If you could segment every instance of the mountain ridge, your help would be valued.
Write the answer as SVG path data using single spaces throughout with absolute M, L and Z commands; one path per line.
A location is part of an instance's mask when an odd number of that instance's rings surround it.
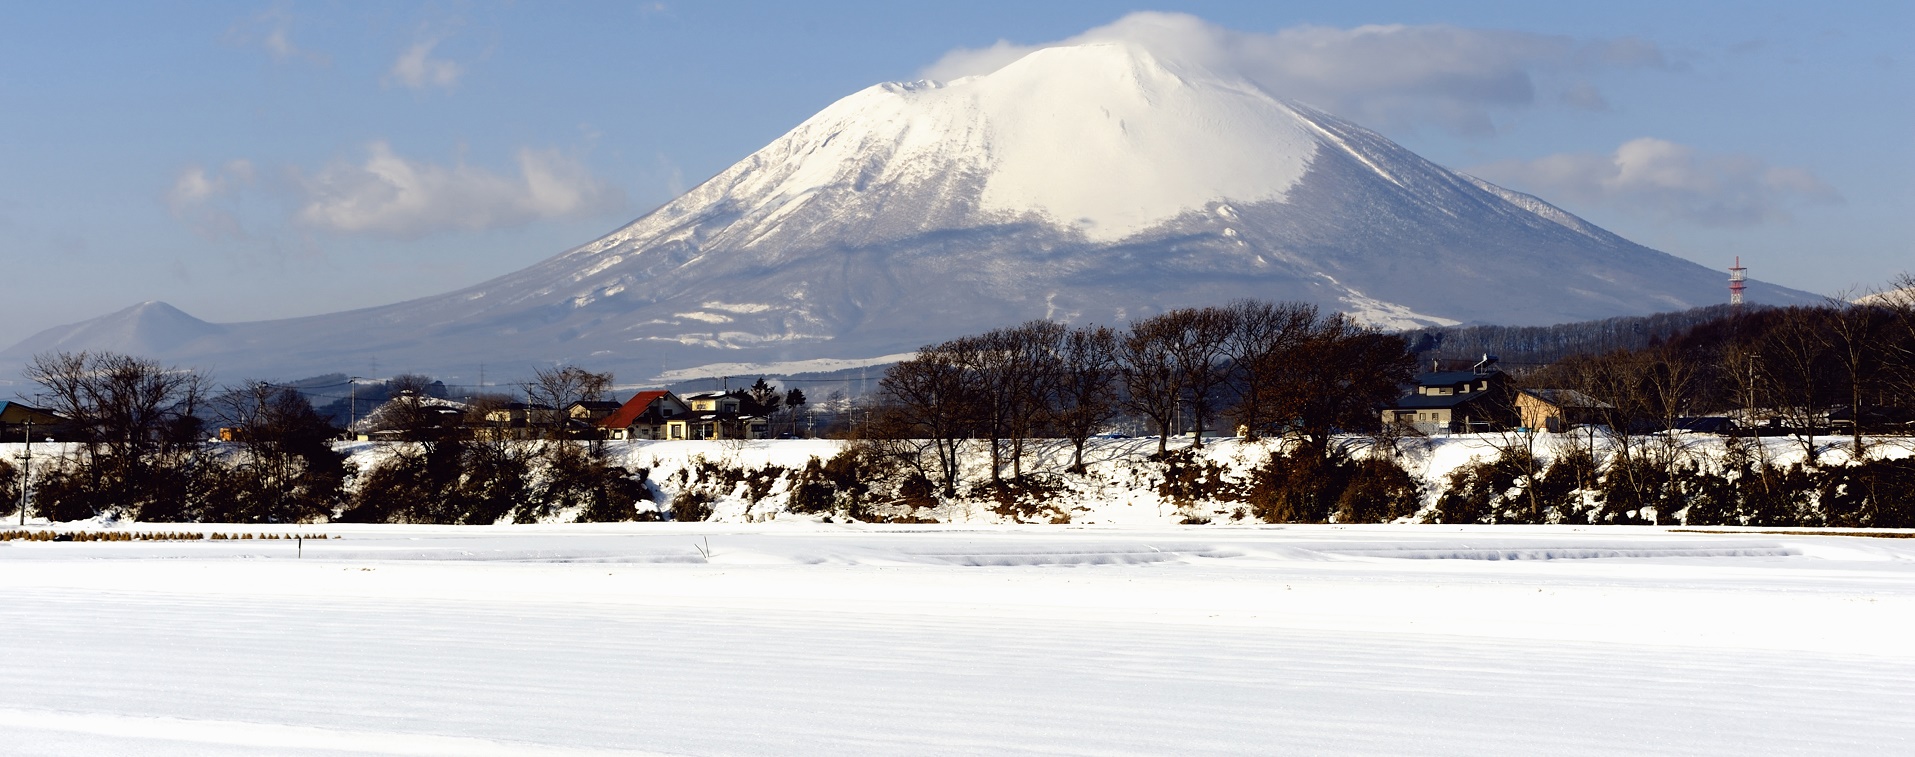
M 296 375 L 356 368 L 359 360 L 377 360 L 393 369 L 459 374 L 486 363 L 503 372 L 568 361 L 610 368 L 625 376 L 679 375 L 705 365 L 872 358 L 1031 317 L 1110 324 L 1171 308 L 1249 297 L 1313 301 L 1385 327 L 1490 323 L 1529 325 L 1679 309 L 1721 300 L 1724 274 L 1627 241 L 1542 200 L 1443 168 L 1367 129 L 1208 69 L 1159 58 L 1136 44 L 1099 44 L 1041 49 L 991 74 L 945 82 L 886 83 L 848 95 L 696 188 L 600 238 L 474 287 L 383 306 L 308 317 L 217 326 L 159 350 L 169 360 Z M 1750 299 L 1788 305 L 1806 294 L 1751 281 Z M 43 333 L 0 354 L 12 362 Z

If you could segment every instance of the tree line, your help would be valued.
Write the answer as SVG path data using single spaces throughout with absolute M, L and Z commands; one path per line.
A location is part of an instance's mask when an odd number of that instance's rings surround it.
M 124 354 L 79 352 L 37 355 L 25 376 L 41 386 L 40 403 L 66 420 L 59 432 L 68 442 L 33 471 L 33 512 L 61 522 L 107 515 L 141 520 L 280 523 L 326 519 L 365 522 L 490 523 L 506 518 L 529 522 L 578 505 L 587 520 L 631 520 L 642 516 L 636 503 L 652 498 L 643 474 L 609 463 L 600 444 L 551 417 L 534 444 L 472 433 L 462 424 L 451 424 L 429 402 L 430 380 L 402 374 L 389 382 L 397 400 L 385 404 L 391 424 L 410 441 L 385 447 L 386 454 L 366 471 L 354 471 L 338 441 L 340 430 L 296 389 L 254 381 L 216 388 L 202 373 Z M 532 408 L 562 408 L 574 401 L 603 399 L 612 377 L 573 367 L 540 369 L 523 388 Z M 6 464 L 0 478 L 16 503 L 23 483 L 17 470 Z M 480 418 L 503 401 L 487 397 L 473 406 Z M 207 444 L 210 429 L 220 428 L 224 443 Z
M 1452 518 L 1534 518 L 1547 508 L 1588 509 L 1592 504 L 1576 501 L 1584 492 L 1598 494 L 1602 508 L 1647 522 L 1681 512 L 1685 522 L 1763 525 L 1915 526 L 1915 459 L 1880 455 L 1879 446 L 1915 432 L 1915 289 L 1905 287 L 1856 303 L 1728 311 L 1640 347 L 1571 356 L 1522 375 L 1522 385 L 1575 389 L 1598 401 L 1580 431 L 1543 442 L 1535 436 L 1504 432 L 1487 437 L 1500 448 L 1496 458 L 1458 473 L 1449 490 L 1474 494 L 1444 495 Z M 1496 485 L 1523 491 L 1522 516 L 1487 505 Z M 1691 431 L 1714 431 L 1721 453 L 1698 454 L 1699 440 Z M 1798 453 L 1783 465 L 1766 439 L 1783 438 Z M 1544 445 L 1555 449 L 1555 463 L 1543 464 Z
M 1149 426 L 1158 451 L 1146 464 L 1169 502 L 1240 502 L 1247 516 L 1269 521 L 1386 520 L 1416 512 L 1427 488 L 1396 461 L 1419 442 L 1406 429 L 1383 427 L 1377 409 L 1397 396 L 1418 365 L 1410 335 L 1382 333 L 1306 304 L 1239 301 L 1223 306 L 1175 310 L 1115 327 L 1032 322 L 929 345 L 887 372 L 844 460 L 823 462 L 792 490 L 812 507 L 843 494 L 870 506 L 889 497 L 918 507 L 941 498 L 994 497 L 1012 514 L 1063 513 L 1027 495 L 1048 485 L 1026 466 L 1040 438 L 1069 444 L 1071 473 L 1085 473 L 1088 440 L 1129 423 Z M 1542 435 L 1507 426 L 1484 436 L 1498 453 L 1439 482 L 1431 518 L 1447 522 L 1638 522 L 1681 515 L 1686 522 L 1791 525 L 1915 525 L 1915 462 L 1876 452 L 1887 432 L 1908 431 L 1915 418 L 1915 288 L 1852 304 L 1727 310 L 1633 346 L 1576 354 L 1516 372 L 1519 387 L 1575 390 L 1595 401 L 1573 433 Z M 657 517 L 647 474 L 610 463 L 603 443 L 563 422 L 561 410 L 575 401 L 603 399 L 612 377 L 573 367 L 542 370 L 523 389 L 529 413 L 552 415 L 532 443 L 476 433 L 426 402 L 437 390 L 424 376 L 394 377 L 388 420 L 410 443 L 383 445 L 366 470 L 354 470 L 331 422 L 294 389 L 254 381 L 218 388 L 197 372 L 117 354 L 56 353 L 37 357 L 27 371 L 47 408 L 71 420 L 63 459 L 34 471 L 35 514 L 71 521 L 109 513 L 144 520 L 286 522 L 318 519 L 455 523 L 539 520 L 569 509 L 592 521 Z M 1282 441 L 1239 487 L 1195 451 L 1212 428 Z M 1693 428 L 1712 417 L 1735 420 L 1725 455 L 1699 454 Z M 761 380 L 748 393 L 762 409 L 803 402 Z M 0 485 L 17 502 L 21 472 L 0 461 Z M 1773 460 L 1773 436 L 1801 450 L 1787 466 Z M 500 396 L 471 403 L 477 416 L 515 399 Z M 228 443 L 205 443 L 214 426 L 227 430 Z M 1169 440 L 1189 432 L 1191 446 L 1172 451 Z M 898 465 L 891 480 L 871 472 Z
M 1147 421 L 1157 437 L 1159 456 L 1167 454 L 1169 437 L 1187 428 L 1194 446 L 1202 447 L 1204 433 L 1220 422 L 1251 437 L 1279 436 L 1296 439 L 1309 454 L 1326 459 L 1335 453 L 1332 437 L 1339 432 L 1370 430 L 1379 424 L 1375 406 L 1394 397 L 1413 371 L 1413 359 L 1404 338 L 1363 326 L 1340 313 L 1323 313 L 1311 304 L 1242 300 L 1225 306 L 1179 309 L 1133 321 L 1120 330 L 1105 326 L 1068 327 L 1051 321 L 1037 321 L 927 346 L 889 370 L 880 384 L 879 419 L 865 435 L 924 444 L 934 460 L 937 485 L 947 498 L 956 494 L 964 448 L 977 443 L 989 451 L 988 479 L 1021 481 L 1027 441 L 1041 436 L 1066 439 L 1073 449 L 1072 471 L 1082 471 L 1086 442 L 1122 415 Z
M 1795 438 L 1812 465 L 1825 450 L 1813 441 L 1840 426 L 1857 458 L 1867 453 L 1866 433 L 1903 430 L 1915 417 L 1915 289 L 1867 302 L 1750 310 L 1728 313 L 1639 348 L 1570 356 L 1522 376 L 1526 384 L 1574 388 L 1608 403 L 1597 411 L 1600 425 L 1619 432 L 1644 433 L 1679 427 L 1689 419 L 1711 416 L 1734 419 L 1744 433 L 1787 435 Z

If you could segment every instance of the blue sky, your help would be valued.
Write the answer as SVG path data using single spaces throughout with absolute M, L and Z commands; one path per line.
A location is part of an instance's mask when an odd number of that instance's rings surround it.
M 1915 28 L 1911 3 L 1596 3 L 1187 2 L 1162 4 L 983 2 L 924 5 L 879 2 L 287 3 L 21 4 L 0 18 L 0 251 L 14 285 L 0 314 L 0 342 L 156 298 L 213 322 L 277 318 L 382 304 L 480 282 L 596 238 L 738 160 L 836 99 L 877 82 L 965 70 L 992 56 L 1086 34 L 1126 34 L 1140 9 L 1182 14 L 1182 45 L 1225 44 L 1261 80 L 1376 129 L 1436 162 L 1534 193 L 1634 240 L 1719 268 L 1739 253 L 1756 277 L 1824 293 L 1877 284 L 1915 266 L 1915 61 L 1907 41 Z

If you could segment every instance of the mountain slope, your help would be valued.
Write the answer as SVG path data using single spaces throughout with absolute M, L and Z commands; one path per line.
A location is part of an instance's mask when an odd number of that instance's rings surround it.
M 1170 308 L 1252 297 L 1313 301 L 1391 327 L 1477 322 L 1539 324 L 1686 308 L 1723 299 L 1723 274 L 1629 242 L 1543 202 L 1442 168 L 1359 126 L 1271 95 L 1243 80 L 1154 56 L 1137 45 L 1102 43 L 1040 50 L 990 75 L 942 83 L 883 84 L 852 94 L 692 191 L 609 235 L 525 269 L 457 292 L 382 307 L 306 318 L 223 326 L 219 333 L 161 348 L 169 359 L 281 375 L 381 366 L 470 376 L 482 362 L 506 374 L 533 364 L 569 361 L 615 370 L 627 381 L 719 363 L 866 358 L 912 350 L 923 343 L 1032 318 L 1112 323 Z M 1803 294 L 1752 281 L 1750 299 L 1787 304 Z M 24 344 L 0 356 L 18 360 Z
M 225 334 L 226 328 L 197 319 L 164 302 L 149 301 L 92 320 L 45 330 L 8 349 L 6 354 L 30 355 L 56 351 L 107 351 L 139 355 L 161 355 L 175 351 L 200 339 Z

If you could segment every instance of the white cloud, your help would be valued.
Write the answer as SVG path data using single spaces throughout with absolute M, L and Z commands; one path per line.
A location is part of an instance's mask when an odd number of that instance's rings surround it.
M 1541 88 L 1559 87 L 1556 99 L 1580 107 L 1602 107 L 1601 93 L 1577 76 L 1606 68 L 1664 67 L 1663 55 L 1654 44 L 1636 39 L 1592 40 L 1510 31 L 1469 29 L 1443 25 L 1375 25 L 1347 28 L 1299 26 L 1268 33 L 1234 31 L 1183 13 L 1138 12 L 1068 39 L 1031 46 L 1001 41 L 986 48 L 953 50 L 920 73 L 927 78 L 946 80 L 991 72 L 1039 48 L 1112 40 L 1131 41 L 1163 55 L 1242 75 L 1278 96 L 1295 99 L 1377 128 L 1433 123 L 1465 133 L 1493 132 L 1492 110 L 1533 106 Z
M 464 72 L 463 66 L 450 60 L 431 58 L 431 53 L 440 40 L 435 38 L 420 41 L 405 50 L 397 59 L 383 80 L 387 85 L 395 84 L 416 90 L 434 87 L 449 89 L 456 85 Z
M 622 191 L 590 175 L 581 162 L 556 150 L 521 149 L 517 155 L 518 175 L 504 175 L 460 162 L 446 167 L 399 157 L 385 142 L 373 142 L 363 163 L 336 163 L 309 177 L 297 177 L 303 198 L 295 217 L 301 225 L 338 233 L 363 233 L 413 238 L 445 230 L 477 230 L 523 224 L 548 218 L 581 217 L 623 209 L 625 200 Z
M 1788 219 L 1788 209 L 1802 205 L 1841 202 L 1839 193 L 1806 169 L 1772 166 L 1752 156 L 1729 154 L 1704 154 L 1693 147 L 1646 136 L 1626 142 L 1610 154 L 1564 153 L 1528 160 L 1508 160 L 1477 167 L 1470 172 L 1496 182 L 1551 198 L 1601 205 L 1641 215 L 1708 226 L 1747 226 Z
M 179 174 L 166 194 L 166 201 L 170 212 L 200 235 L 210 239 L 242 238 L 246 235 L 236 215 L 223 199 L 242 188 L 251 185 L 254 179 L 254 168 L 248 160 L 235 160 L 210 173 L 203 166 L 190 166 Z
M 286 2 L 279 2 L 269 9 L 234 25 L 227 33 L 228 43 L 263 48 L 278 62 L 303 60 L 316 65 L 327 65 L 331 60 L 323 53 L 303 48 L 293 40 L 291 28 L 294 20 L 290 4 Z

